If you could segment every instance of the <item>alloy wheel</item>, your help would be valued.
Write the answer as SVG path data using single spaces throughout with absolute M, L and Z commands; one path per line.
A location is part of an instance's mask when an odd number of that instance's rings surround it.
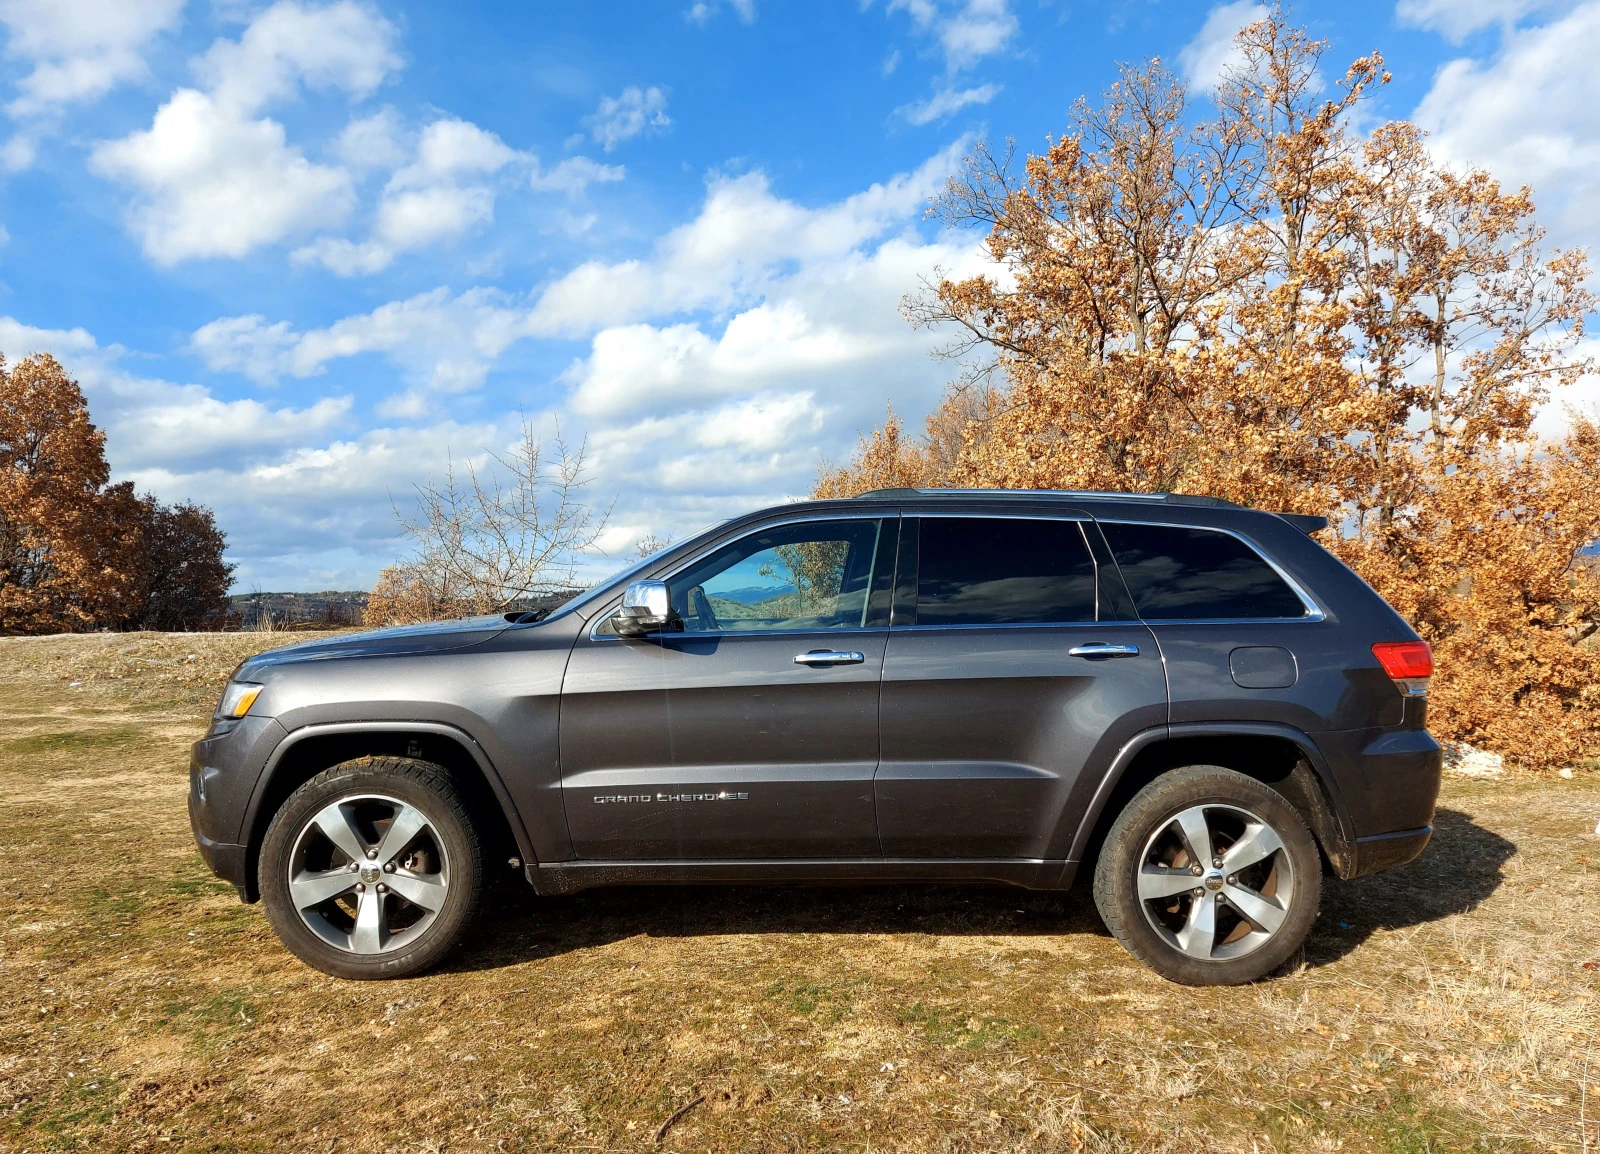
M 290 901 L 304 925 L 330 946 L 359 955 L 383 954 L 403 948 L 424 933 L 443 907 L 450 885 L 450 862 L 442 839 L 427 816 L 415 806 L 383 794 L 361 794 L 332 801 L 307 819 L 297 834 L 290 857 L 288 888 Z
M 1137 867 L 1137 889 L 1140 907 L 1152 928 L 1170 945 L 1193 958 L 1206 961 L 1228 961 L 1253 953 L 1268 942 L 1287 918 L 1295 895 L 1295 872 L 1282 837 L 1266 821 L 1245 808 L 1223 804 L 1200 804 L 1179 811 L 1160 825 L 1147 841 Z

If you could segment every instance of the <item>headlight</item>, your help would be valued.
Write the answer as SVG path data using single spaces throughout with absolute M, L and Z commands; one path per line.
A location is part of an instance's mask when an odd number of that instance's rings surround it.
M 263 689 L 263 685 L 244 682 L 229 682 L 225 689 L 217 709 L 217 716 L 221 718 L 236 719 L 246 715 Z

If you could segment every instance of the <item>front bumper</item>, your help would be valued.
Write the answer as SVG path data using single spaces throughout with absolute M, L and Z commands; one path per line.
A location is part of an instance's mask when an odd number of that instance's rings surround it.
M 244 901 L 256 901 L 255 884 L 251 875 L 248 849 L 250 831 L 244 828 L 250 801 L 268 757 L 287 733 L 274 719 L 247 717 L 219 732 L 212 732 L 192 746 L 188 810 L 194 837 L 205 862 L 218 877 L 235 885 Z
M 219 878 L 233 885 L 239 893 L 241 901 L 252 902 L 258 899 L 256 887 L 248 876 L 247 861 L 247 847 L 239 844 L 211 841 L 196 831 L 195 837 L 201 855 L 212 872 Z

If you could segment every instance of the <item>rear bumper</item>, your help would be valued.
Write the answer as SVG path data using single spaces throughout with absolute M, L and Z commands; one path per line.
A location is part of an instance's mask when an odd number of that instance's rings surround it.
M 1404 830 L 1358 838 L 1355 845 L 1354 862 L 1351 877 L 1364 876 L 1405 864 L 1418 857 L 1431 839 L 1433 829 L 1430 825 L 1418 829 Z

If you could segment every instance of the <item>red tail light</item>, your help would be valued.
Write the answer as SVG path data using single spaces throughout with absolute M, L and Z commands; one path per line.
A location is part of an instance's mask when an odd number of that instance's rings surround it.
M 1421 641 L 1379 643 L 1372 645 L 1372 652 L 1388 676 L 1397 681 L 1429 678 L 1433 672 L 1433 662 L 1429 645 Z

